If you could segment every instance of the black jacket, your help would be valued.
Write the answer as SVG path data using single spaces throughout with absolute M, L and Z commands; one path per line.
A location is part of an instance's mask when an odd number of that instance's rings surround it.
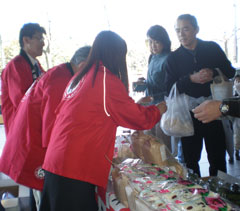
M 197 98 L 203 96 L 207 97 L 211 95 L 210 88 L 210 84 L 213 82 L 210 82 L 203 84 L 192 83 L 190 80 L 190 75 L 198 71 L 203 68 L 209 68 L 214 70 L 214 75 L 218 74 L 214 68 L 219 68 L 227 78 L 232 78 L 235 74 L 235 70 L 232 66 L 230 62 L 223 51 L 217 43 L 210 41 L 203 41 L 199 39 L 195 50 L 191 52 L 191 51 L 187 49 L 182 46 L 180 47 L 169 55 L 162 68 L 166 71 L 165 81 L 167 88 L 168 95 L 173 84 L 177 81 L 177 87 L 180 93 L 185 93 L 190 96 Z
M 228 105 L 229 105 L 229 111 L 225 114 L 233 117 L 240 117 L 240 97 L 235 97 L 237 98 L 232 98 L 224 99 L 223 102 L 224 103 Z

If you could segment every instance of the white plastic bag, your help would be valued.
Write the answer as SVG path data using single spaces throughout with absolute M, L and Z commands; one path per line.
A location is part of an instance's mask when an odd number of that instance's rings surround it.
M 172 88 L 168 97 L 166 98 L 167 110 L 163 115 L 161 119 L 160 126 L 161 128 L 165 134 L 170 136 L 179 137 L 192 136 L 194 133 L 194 131 L 192 119 L 190 114 L 188 100 L 188 96 L 184 94 L 179 94 L 175 83 Z
M 210 86 L 211 91 L 213 100 L 214 99 L 215 100 L 223 101 L 221 100 L 228 98 L 233 97 L 233 82 L 229 80 L 226 76 L 224 76 L 220 69 L 216 68 L 217 71 L 219 75 L 217 76 L 213 79 L 213 82 Z

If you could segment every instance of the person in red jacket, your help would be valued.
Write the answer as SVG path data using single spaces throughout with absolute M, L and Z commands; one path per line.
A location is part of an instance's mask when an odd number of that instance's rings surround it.
M 68 82 L 75 73 L 80 70 L 88 55 L 90 50 L 90 46 L 86 46 L 77 50 L 69 63 L 60 64 L 47 71 L 44 75 L 38 78 L 27 91 L 21 101 L 16 112 L 15 118 L 10 128 L 0 161 L 0 171 L 11 177 L 15 182 L 34 189 L 41 190 L 43 189 L 44 173 L 41 168 L 44 158 L 55 116 L 55 110 L 59 103 Z M 38 206 L 40 201 L 39 192 L 33 191 Z
M 22 98 L 27 90 L 31 85 L 36 78 L 44 71 L 40 64 L 36 58 L 42 55 L 44 45 L 44 41 L 43 34 L 47 34 L 46 33 L 45 29 L 36 23 L 28 23 L 24 24 L 20 31 L 19 39 L 20 47 L 21 47 L 20 54 L 11 60 L 7 65 L 1 74 L 2 86 L 1 90 L 2 92 L 1 98 L 2 102 L 2 112 L 6 135 L 7 135 L 11 124 L 12 123 L 18 106 Z
M 161 104 L 148 106 L 145 107 L 135 102 L 128 94 L 128 77 L 126 63 L 127 46 L 124 40 L 117 34 L 111 31 L 102 31 L 96 37 L 93 44 L 88 58 L 84 67 L 69 83 L 66 88 L 62 99 L 56 111 L 56 120 L 53 127 L 43 166 L 45 173 L 45 178 L 40 209 L 40 211 L 73 211 L 77 210 L 92 211 L 98 210 L 95 198 L 95 186 L 106 187 L 112 161 L 117 127 L 120 126 L 137 130 L 151 129 L 159 121 L 161 116 L 166 110 L 166 105 L 163 101 Z

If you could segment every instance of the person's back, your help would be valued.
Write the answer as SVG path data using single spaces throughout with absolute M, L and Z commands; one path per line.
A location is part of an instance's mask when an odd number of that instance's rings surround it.
M 91 48 L 87 46 L 79 49 L 75 54 L 71 60 L 71 63 L 66 63 L 55 66 L 46 72 L 42 77 L 37 79 L 27 91 L 19 104 L 14 121 L 10 128 L 0 161 L 0 170 L 12 178 L 16 182 L 21 184 L 42 191 L 44 175 L 41 169 L 52 128 L 55 117 L 55 110 L 58 105 L 67 84 L 74 74 L 75 72 L 79 71 L 80 66 L 86 59 Z
M 45 34 L 45 29 L 38 24 L 34 23 L 29 23 L 22 26 L 20 31 L 19 40 L 20 45 L 21 49 L 20 54 L 11 60 L 4 69 L 1 75 L 2 85 L 2 93 L 1 97 L 2 101 L 2 112 L 6 134 L 7 136 L 11 123 L 13 122 L 16 110 L 22 98 L 27 90 L 31 85 L 36 78 L 43 72 L 44 72 L 40 64 L 36 59 L 36 57 L 41 56 L 43 51 L 44 42 L 43 38 L 43 34 Z
M 146 107 L 137 104 L 128 96 L 128 82 L 126 60 L 127 47 L 125 42 L 120 36 L 113 32 L 109 31 L 104 31 L 99 33 L 94 42 L 86 64 L 80 73 L 70 81 L 65 91 L 64 96 L 56 111 L 57 115 L 44 161 L 43 168 L 46 173 L 41 206 L 40 211 L 50 210 L 63 211 L 68 210 L 70 205 L 72 210 L 97 210 L 97 204 L 95 200 L 95 185 L 106 187 L 110 169 L 113 156 L 116 131 L 117 126 L 129 127 L 135 129 L 149 129 L 155 125 L 160 118 L 160 113 L 165 112 L 165 104 L 163 103 L 157 107 L 154 105 Z
M 146 118 L 149 113 L 147 111 L 140 116 L 141 110 L 138 106 L 134 104 L 132 99 L 126 95 L 126 89 L 118 78 L 102 65 L 100 65 L 97 75 L 94 81 L 94 86 L 92 86 L 92 82 L 94 75 L 95 64 L 74 89 L 70 89 L 71 82 L 65 91 L 64 96 L 57 110 L 57 118 L 54 124 L 50 143 L 45 160 L 44 168 L 47 170 L 52 170 L 57 174 L 63 175 L 84 181 L 87 180 L 91 183 L 101 186 L 105 186 L 111 163 L 105 157 L 111 159 L 113 155 L 113 149 L 116 132 L 117 127 L 120 125 L 124 127 L 130 127 L 134 129 L 143 129 L 153 127 L 152 120 L 157 117 L 153 116 L 146 121 Z M 122 102 L 126 102 L 125 106 L 129 109 L 128 113 L 122 106 Z M 132 123 L 137 117 L 140 123 Z M 79 166 L 86 171 L 81 173 Z M 66 160 L 71 160 L 75 161 L 70 163 Z M 60 156 L 65 153 L 67 156 Z M 131 116 L 128 114 L 131 110 Z M 131 120 L 131 124 L 127 122 Z M 88 152 L 91 148 L 91 153 Z M 90 147 L 92 146 L 99 146 L 97 147 Z
M 52 70 L 57 70 L 58 77 L 65 76 L 62 72 L 61 67 L 57 66 L 52 69 L 48 70 L 47 74 L 42 75 L 42 77 L 36 80 L 27 91 L 23 97 L 15 113 L 14 121 L 11 125 L 2 154 L 0 161 L 0 170 L 12 178 L 16 182 L 31 188 L 41 190 L 43 186 L 43 175 L 39 174 L 38 167 L 40 169 L 45 155 L 46 147 L 42 147 L 42 115 L 44 115 L 44 107 L 50 106 L 49 105 L 48 95 L 44 96 L 43 92 L 50 92 L 43 88 L 49 88 L 43 82 L 48 82 L 49 77 L 51 77 Z M 60 102 L 63 91 L 65 87 L 62 88 L 62 92 L 59 94 L 60 87 L 55 87 L 54 91 L 55 93 L 55 100 L 58 96 Z M 72 76 L 69 71 L 69 76 L 65 78 L 66 83 L 62 80 L 59 86 L 66 85 Z M 47 124 L 51 127 L 51 122 L 55 120 L 50 118 Z M 53 109 L 49 116 L 53 117 L 54 113 Z M 52 102 L 52 106 L 56 107 Z M 49 110 L 53 108 L 45 108 Z

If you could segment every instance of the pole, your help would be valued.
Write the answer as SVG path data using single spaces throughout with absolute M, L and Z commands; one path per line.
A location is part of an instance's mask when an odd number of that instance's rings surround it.
M 237 9 L 236 0 L 234 2 L 233 8 L 234 6 L 234 62 L 237 63 L 238 63 L 238 52 L 237 37 Z

